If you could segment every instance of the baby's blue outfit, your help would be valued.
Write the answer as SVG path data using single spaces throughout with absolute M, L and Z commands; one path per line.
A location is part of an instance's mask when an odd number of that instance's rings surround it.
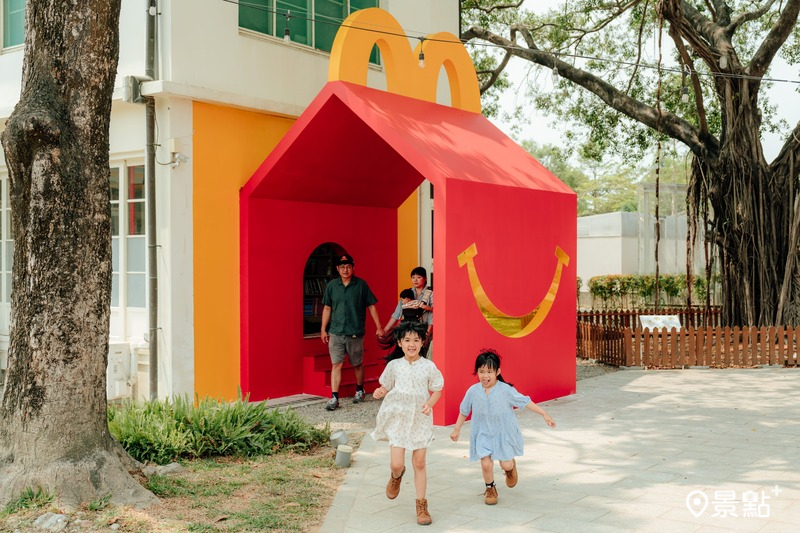
M 475 461 L 490 455 L 493 460 L 508 461 L 523 454 L 523 439 L 513 407 L 522 408 L 531 402 L 531 398 L 520 393 L 513 387 L 499 380 L 486 395 L 483 384 L 477 383 L 469 388 L 460 406 L 460 413 L 467 417 L 472 412 L 470 431 L 470 460 Z

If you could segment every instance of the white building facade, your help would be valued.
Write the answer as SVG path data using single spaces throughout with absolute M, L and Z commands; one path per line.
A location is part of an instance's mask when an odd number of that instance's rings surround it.
M 238 189 L 327 81 L 329 51 L 337 26 L 346 15 L 357 9 L 380 7 L 390 12 L 412 36 L 442 31 L 459 32 L 459 1 L 451 0 L 122 0 L 119 64 L 113 102 L 110 142 L 113 274 L 110 333 L 112 342 L 131 345 L 135 354 L 147 348 L 148 302 L 147 234 L 155 231 L 158 250 L 158 396 L 191 394 L 235 397 L 238 380 L 238 338 L 234 333 L 236 320 L 229 316 L 238 309 Z M 0 60 L 0 130 L 19 99 L 23 53 L 25 0 L 0 0 L 3 21 Z M 150 201 L 145 192 L 145 105 L 130 102 L 129 78 L 145 76 L 145 36 L 148 16 L 156 19 L 155 79 L 140 84 L 141 94 L 156 100 L 156 227 L 147 227 L 145 214 Z M 7 351 L 13 240 L 10 221 L 7 168 L 0 153 L 0 353 Z M 430 193 L 419 194 L 420 235 L 430 235 Z M 386 84 L 379 57 L 374 53 L 368 85 L 381 89 Z M 420 237 L 418 264 L 431 267 L 430 239 Z M 214 181 L 230 182 L 222 196 Z M 140 365 L 140 386 L 148 369 Z M 236 121 L 236 137 L 226 130 Z M 283 38 L 288 21 L 289 42 Z M 263 146 L 242 147 L 263 142 Z
M 578 275 L 583 281 L 583 292 L 588 290 L 587 284 L 590 278 L 603 275 L 654 274 L 656 265 L 655 254 L 656 241 L 655 217 L 646 213 L 630 212 L 615 212 L 603 214 L 578 217 Z M 660 216 L 658 251 L 658 266 L 660 274 L 685 274 L 687 253 L 687 216 L 683 214 Z M 705 275 L 705 262 L 702 234 L 695 245 L 693 264 L 695 273 Z

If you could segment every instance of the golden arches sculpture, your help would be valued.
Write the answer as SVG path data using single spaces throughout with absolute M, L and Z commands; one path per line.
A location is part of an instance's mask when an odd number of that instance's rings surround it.
M 448 78 L 452 107 L 476 113 L 481 113 L 480 92 L 477 78 L 471 58 L 458 37 L 448 32 L 440 32 L 427 36 L 412 50 L 410 43 L 398 21 L 390 13 L 378 8 L 370 8 L 353 12 L 342 24 L 332 45 L 328 81 L 344 81 L 366 86 L 370 54 L 374 45 L 379 47 L 389 92 L 435 103 L 440 69 L 444 68 Z M 418 60 L 420 50 L 425 53 L 425 67 L 419 67 Z
M 498 333 L 511 338 L 518 338 L 526 336 L 538 328 L 546 318 L 553 305 L 560 283 L 563 266 L 568 266 L 570 258 L 558 245 L 555 249 L 557 263 L 550 287 L 541 302 L 525 315 L 509 315 L 498 309 L 490 299 L 483 288 L 478 276 L 473 260 L 477 253 L 477 247 L 474 242 L 458 256 L 459 267 L 467 267 L 470 284 L 476 303 L 488 322 Z

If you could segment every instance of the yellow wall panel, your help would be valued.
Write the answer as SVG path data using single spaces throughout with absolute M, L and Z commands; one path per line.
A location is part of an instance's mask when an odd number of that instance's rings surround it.
M 419 191 L 417 188 L 398 209 L 398 286 L 397 295 L 403 289 L 410 287 L 410 271 L 419 265 L 418 250 L 419 224 L 418 203 Z
M 240 347 L 239 190 L 294 123 L 294 119 L 195 102 L 193 106 L 193 159 L 194 310 L 195 391 L 201 398 L 207 396 L 235 400 L 240 380 Z

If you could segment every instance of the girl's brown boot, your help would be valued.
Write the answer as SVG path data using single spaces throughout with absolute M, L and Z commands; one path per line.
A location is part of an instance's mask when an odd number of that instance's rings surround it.
M 417 499 L 416 503 L 417 525 L 429 525 L 433 522 L 427 508 L 427 499 Z
M 405 466 L 403 470 L 398 477 L 395 477 L 393 473 L 390 470 L 390 479 L 387 485 L 386 490 L 386 496 L 390 499 L 394 499 L 398 496 L 400 489 L 403 476 L 405 472 Z
M 484 496 L 486 505 L 496 505 L 498 501 L 498 495 L 497 490 L 494 484 L 490 487 L 486 488 Z

